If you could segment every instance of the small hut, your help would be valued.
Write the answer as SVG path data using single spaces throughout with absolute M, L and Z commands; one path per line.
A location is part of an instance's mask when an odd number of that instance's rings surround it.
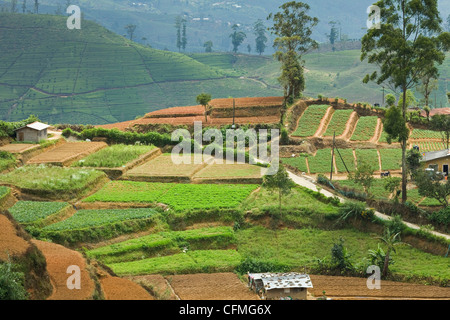
M 306 300 L 307 298 L 308 289 L 313 287 L 311 280 L 309 275 L 291 272 L 293 273 L 258 273 L 248 274 L 248 286 L 262 297 L 262 299 L 271 300 Z
M 21 141 L 21 142 L 25 141 L 34 142 L 39 142 L 43 140 L 47 139 L 48 134 L 47 130 L 50 126 L 40 122 L 34 122 L 25 126 L 15 130 L 17 139 L 17 141 Z

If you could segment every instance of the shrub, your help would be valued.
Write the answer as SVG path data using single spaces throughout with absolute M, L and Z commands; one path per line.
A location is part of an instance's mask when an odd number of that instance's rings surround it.
M 374 210 L 366 208 L 365 203 L 361 202 L 351 201 L 347 201 L 349 202 L 346 202 L 340 207 L 339 212 L 340 216 L 340 220 L 348 220 L 348 219 L 353 217 L 354 218 L 360 219 L 369 220 L 373 219 L 374 215 Z
M 447 207 L 435 212 L 434 212 L 430 215 L 430 219 L 431 221 L 444 226 L 448 227 L 450 223 L 450 206 L 447 206 Z
M 0 264 L 0 300 L 27 300 L 28 294 L 24 287 L 24 273 L 13 271 L 13 266 L 11 262 Z
M 243 259 L 240 264 L 236 267 L 236 271 L 240 274 L 253 273 L 278 272 L 287 272 L 291 269 L 288 266 L 280 263 L 274 263 L 253 258 L 248 257 Z

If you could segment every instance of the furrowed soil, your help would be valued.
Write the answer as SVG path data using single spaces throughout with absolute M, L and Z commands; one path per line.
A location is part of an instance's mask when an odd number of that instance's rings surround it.
M 101 285 L 104 293 L 105 300 L 155 300 L 145 289 L 136 283 L 127 279 L 116 277 L 108 276 L 100 280 Z
M 259 300 L 258 295 L 247 288 L 245 284 L 240 281 L 236 274 L 232 273 L 217 273 L 215 274 L 202 274 L 180 275 L 168 276 L 167 279 L 181 300 Z
M 68 142 L 58 147 L 46 152 L 40 154 L 30 159 L 26 164 L 42 164 L 51 163 L 56 164 L 67 165 L 70 163 L 97 151 L 108 146 L 103 142 Z

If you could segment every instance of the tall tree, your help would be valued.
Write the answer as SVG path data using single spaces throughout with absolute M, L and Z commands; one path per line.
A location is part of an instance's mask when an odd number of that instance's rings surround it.
M 126 29 L 131 41 L 133 40 L 134 33 L 136 29 L 137 26 L 133 24 L 129 24 L 125 26 L 125 30 Z
M 430 125 L 430 128 L 433 130 L 439 131 L 441 134 L 443 142 L 446 144 L 447 149 L 449 149 L 450 147 L 450 115 L 443 115 L 437 114 L 431 117 Z
M 206 93 L 200 93 L 202 94 L 198 95 L 196 99 L 197 103 L 198 103 L 204 107 L 205 113 L 205 121 L 207 124 L 207 115 L 208 111 L 207 109 L 211 100 L 211 95 Z
M 381 0 L 374 4 L 380 8 L 381 23 L 380 28 L 370 28 L 362 40 L 362 48 L 361 61 L 368 59 L 368 63 L 376 64 L 380 70 L 366 76 L 362 82 L 376 81 L 380 85 L 385 83 L 394 91 L 400 90 L 403 95 L 402 115 L 406 123 L 407 116 L 406 98 L 407 90 L 416 86 L 420 79 L 421 72 L 426 69 L 428 70 L 437 69 L 436 64 L 442 64 L 445 58 L 445 52 L 450 46 L 450 33 L 442 33 L 440 25 L 442 21 L 437 5 L 438 0 Z M 400 143 L 402 148 L 402 203 L 407 201 L 407 175 L 406 164 L 407 136 L 400 135 L 402 139 Z
M 277 51 L 274 56 L 282 63 L 282 73 L 278 80 L 284 89 L 284 99 L 285 97 L 284 110 L 288 101 L 299 97 L 305 86 L 304 73 L 303 75 L 304 62 L 302 59 L 302 55 L 311 49 L 318 47 L 318 43 L 311 38 L 313 28 L 318 24 L 319 20 L 315 17 L 310 17 L 307 13 L 310 9 L 309 5 L 301 2 L 291 1 L 280 6 L 281 11 L 275 14 L 270 14 L 267 19 L 273 20 L 274 24 L 270 29 L 272 34 L 278 36 L 274 41 L 274 47 Z
M 25 13 L 26 11 L 26 0 L 23 0 L 22 7 L 22 13 Z
M 333 21 L 330 21 L 329 24 L 331 27 L 330 34 L 328 34 L 326 35 L 329 40 L 331 45 L 332 45 L 332 50 L 335 51 L 335 44 L 338 39 L 339 35 L 339 30 L 336 26 L 337 22 Z
M 282 195 L 288 195 L 291 191 L 295 184 L 290 178 L 288 173 L 284 167 L 280 165 L 279 169 L 275 175 L 265 175 L 263 179 L 263 186 L 267 188 L 273 192 L 278 192 L 279 210 L 280 218 L 282 215 Z
M 246 35 L 243 31 L 239 31 L 239 26 L 236 24 L 232 26 L 233 33 L 229 35 L 232 40 L 233 50 L 234 53 L 237 53 L 239 47 L 242 43 L 246 37 Z
M 420 79 L 420 83 L 417 85 L 416 90 L 425 97 L 423 101 L 425 106 L 429 107 L 429 102 L 431 94 L 434 90 L 437 90 L 439 86 L 438 84 L 437 75 L 431 73 L 425 72 L 424 72 Z
M 209 41 L 206 41 L 203 46 L 205 48 L 205 52 L 209 53 L 212 52 L 213 43 L 210 39 Z
M 177 16 L 175 20 L 175 26 L 177 33 L 176 47 L 177 47 L 180 53 L 182 45 L 181 36 L 182 20 L 181 16 Z
M 446 20 L 446 31 L 449 32 L 450 32 L 450 14 L 449 14 Z
M 38 14 L 39 12 L 39 0 L 34 0 L 34 13 Z
M 182 19 L 182 31 L 181 46 L 183 50 L 184 51 L 185 51 L 187 44 L 187 31 L 186 20 L 184 19 Z
M 264 20 L 258 19 L 255 23 L 253 27 L 254 31 L 254 34 L 256 38 L 255 43 L 256 41 L 256 52 L 258 52 L 261 56 L 263 52 L 264 53 L 268 39 L 266 35 L 266 28 L 263 21 Z
M 18 8 L 17 7 L 17 0 L 11 0 L 11 11 L 12 13 L 16 13 Z

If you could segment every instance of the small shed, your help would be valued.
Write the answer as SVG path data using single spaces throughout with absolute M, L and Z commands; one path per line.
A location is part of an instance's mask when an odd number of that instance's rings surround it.
M 16 132 L 16 137 L 17 141 L 20 141 L 39 142 L 43 140 L 47 139 L 48 134 L 47 130 L 50 126 L 46 124 L 39 122 L 34 122 L 25 126 L 15 130 Z
M 290 273 L 258 273 L 248 274 L 249 287 L 256 292 L 261 295 L 262 298 L 268 300 L 306 300 L 307 298 L 308 289 L 313 287 L 310 277 L 306 274 L 292 272 Z
M 437 172 L 443 172 L 447 177 L 449 173 L 450 161 L 450 149 L 447 149 L 439 151 L 427 152 L 422 154 L 423 158 L 422 158 L 421 162 L 424 162 L 428 168 L 432 168 Z

